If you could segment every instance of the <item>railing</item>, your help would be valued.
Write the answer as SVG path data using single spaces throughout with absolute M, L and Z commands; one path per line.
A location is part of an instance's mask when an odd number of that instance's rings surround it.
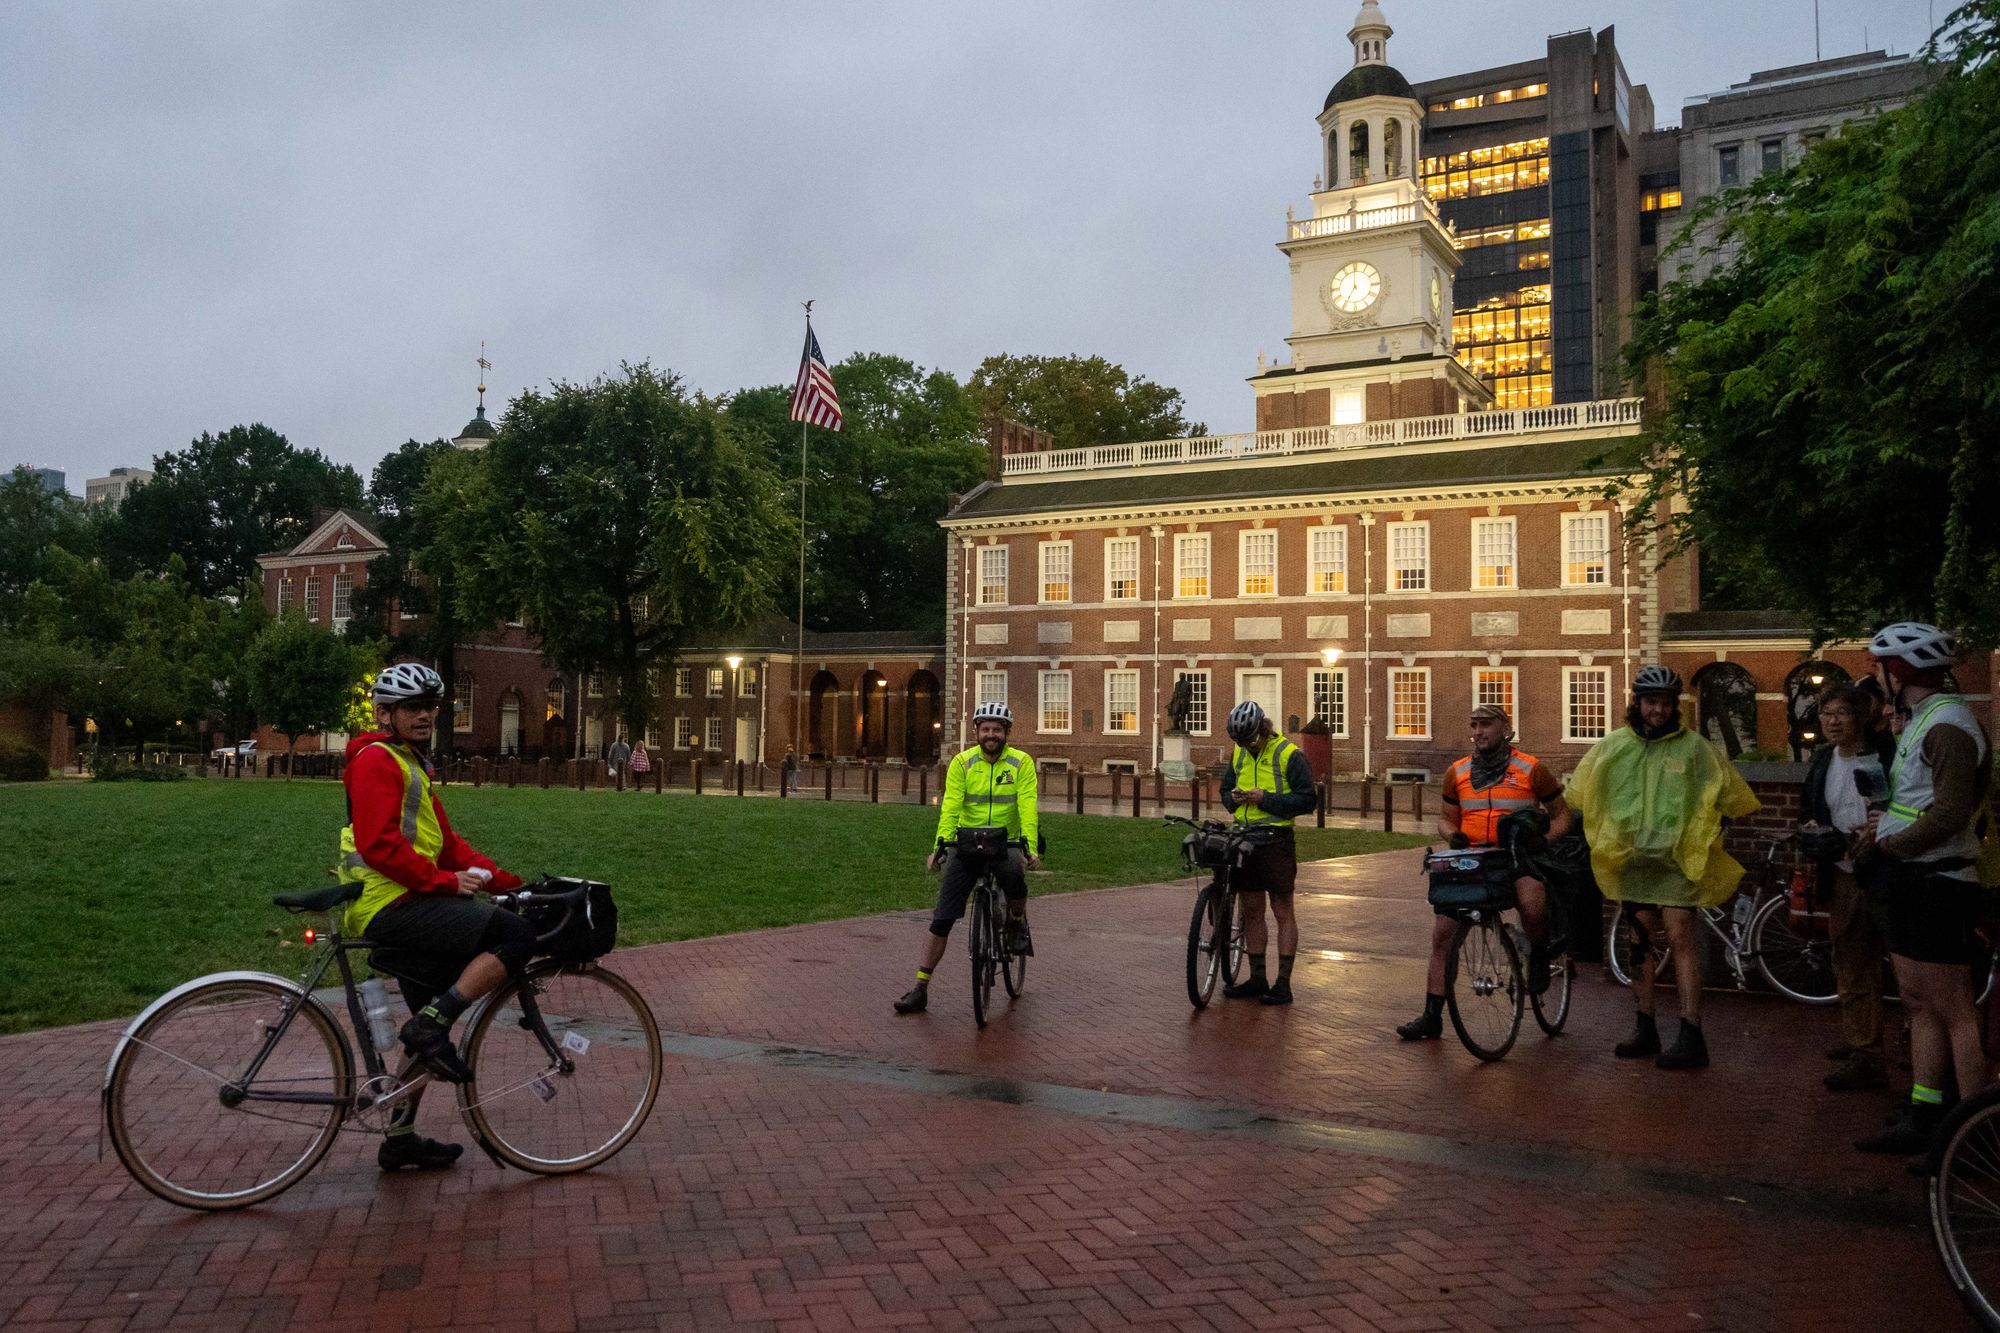
M 1372 447 L 1618 427 L 1637 427 L 1641 421 L 1641 399 L 1627 398 L 1547 406 L 1214 436 L 1194 437 L 1008 455 L 1002 458 L 1002 476 L 1011 476 L 1118 470 L 1311 454 Z
M 1409 203 L 1349 213 L 1344 213 L 1308 219 L 1293 219 L 1288 222 L 1288 240 L 1311 239 L 1377 228 L 1413 223 L 1419 219 L 1419 204 Z

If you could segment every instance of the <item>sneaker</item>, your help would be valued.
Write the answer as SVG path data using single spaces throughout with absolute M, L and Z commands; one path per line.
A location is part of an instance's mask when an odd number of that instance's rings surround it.
M 1848 1061 L 1856 1054 L 1856 1048 L 1844 1042 L 1824 1050 L 1825 1059 L 1838 1063 Z
M 451 1043 L 449 1028 L 424 1013 L 417 1013 L 402 1026 L 399 1036 L 406 1053 L 420 1062 L 436 1078 L 449 1083 L 470 1083 L 473 1078 L 472 1072 L 464 1063 Z
M 1241 982 L 1226 986 L 1223 993 L 1226 998 L 1261 998 L 1269 988 L 1268 981 L 1253 976 Z
M 1443 1029 L 1442 1014 L 1427 1010 L 1410 1021 L 1398 1026 L 1395 1030 L 1399 1038 L 1404 1041 L 1431 1040 L 1441 1038 Z
M 1912 1105 L 1885 1129 L 1856 1141 L 1854 1147 L 1860 1152 L 1908 1156 L 1928 1153 L 1938 1118 L 1936 1108 L 1919 1108 Z
M 1879 1057 L 1857 1051 L 1838 1068 L 1824 1077 L 1824 1084 L 1829 1090 L 1840 1092 L 1887 1087 L 1886 1068 Z
M 1261 1004 L 1269 1006 L 1291 1005 L 1293 998 L 1292 992 L 1288 979 L 1281 978 L 1274 983 L 1270 984 L 1262 994 L 1257 997 Z
M 1034 950 L 1027 921 L 1024 917 L 1019 919 L 1008 919 L 1006 926 L 1006 938 L 1008 951 L 1018 957 L 1034 957 Z
M 463 1151 L 462 1145 L 442 1142 L 410 1133 L 387 1136 L 378 1150 L 378 1165 L 383 1172 L 396 1172 L 404 1169 L 429 1170 L 449 1168 L 456 1162 Z
M 926 985 L 919 984 L 893 1003 L 894 1011 L 899 1014 L 921 1013 L 927 1009 L 928 989 Z
M 1709 1056 L 1702 1028 L 1683 1019 L 1674 1044 L 1656 1058 L 1656 1067 L 1667 1070 L 1682 1070 L 1706 1068 L 1709 1064 Z
M 1530 994 L 1536 996 L 1545 995 L 1551 983 L 1551 967 L 1549 950 L 1543 946 L 1537 945 L 1530 948 L 1528 967 L 1528 982 Z
M 1657 1056 L 1661 1050 L 1657 1026 L 1651 1015 L 1639 1014 L 1632 1035 L 1615 1046 L 1614 1053 L 1617 1058 L 1630 1059 Z

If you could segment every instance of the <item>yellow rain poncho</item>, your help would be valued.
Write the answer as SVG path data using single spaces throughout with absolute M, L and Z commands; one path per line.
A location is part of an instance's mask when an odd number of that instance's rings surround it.
M 1684 728 L 1651 742 L 1622 726 L 1589 750 L 1568 783 L 1566 799 L 1581 811 L 1595 877 L 1605 897 L 1627 902 L 1687 907 L 1720 905 L 1733 893 L 1744 868 L 1721 848 L 1721 820 L 1751 814 L 1761 806 L 1734 766 L 1712 743 Z

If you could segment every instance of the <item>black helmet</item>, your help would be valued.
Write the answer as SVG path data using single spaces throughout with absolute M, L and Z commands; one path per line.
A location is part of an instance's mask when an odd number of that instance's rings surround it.
M 1642 667 L 1633 678 L 1631 692 L 1634 698 L 1650 694 L 1666 694 L 1678 698 L 1682 691 L 1682 681 L 1678 674 L 1669 667 L 1655 664 Z

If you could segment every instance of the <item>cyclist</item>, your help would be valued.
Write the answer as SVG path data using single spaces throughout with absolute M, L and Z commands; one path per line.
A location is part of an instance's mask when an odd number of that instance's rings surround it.
M 1856 838 L 1856 858 L 1881 921 L 1911 1029 L 1912 1099 L 1897 1122 L 1855 1144 L 1861 1151 L 1910 1154 L 1925 1151 L 1943 1115 L 1946 1080 L 1955 1074 L 1959 1096 L 1972 1096 L 1990 1082 L 1968 970 L 1983 901 L 1976 868 L 1981 846 L 1974 824 L 1988 784 L 1990 752 L 1982 727 L 1962 697 L 1946 686 L 1954 649 L 1952 637 L 1931 624 L 1901 622 L 1884 627 L 1869 644 L 1879 678 L 1895 709 L 1911 713 L 1894 751 L 1887 810 L 1873 813 Z
M 1722 904 L 1734 891 L 1744 869 L 1721 848 L 1722 821 L 1752 813 L 1761 806 L 1733 765 L 1711 742 L 1684 727 L 1680 712 L 1681 677 L 1665 665 L 1642 666 L 1633 679 L 1626 724 L 1597 743 L 1583 758 L 1568 785 L 1568 795 L 1583 817 L 1593 873 L 1606 896 L 1622 901 L 1641 930 L 1633 939 L 1633 991 L 1637 1010 L 1634 1033 L 1614 1050 L 1619 1059 L 1655 1056 L 1657 1067 L 1675 1070 L 1707 1067 L 1709 1057 L 1700 1021 L 1700 962 L 1696 946 L 1695 910 Z M 1655 968 L 1648 938 L 1655 946 L 1672 946 L 1682 1021 L 1674 1044 L 1662 1052 L 1655 1017 Z
M 925 863 L 930 871 L 944 870 L 939 895 L 916 975 L 916 985 L 893 1004 L 898 1015 L 921 1012 L 927 1008 L 928 985 L 955 923 L 962 917 L 979 869 L 946 846 L 960 827 L 1005 826 L 1011 838 L 1025 842 L 1027 851 L 1011 847 L 996 871 L 1007 904 L 1007 947 L 1017 955 L 1034 956 L 1027 920 L 1025 870 L 1039 864 L 1036 766 L 1029 755 L 1008 745 L 1013 713 L 1004 702 L 980 702 L 971 715 L 976 745 L 956 755 L 950 763 L 943 792 L 935 847 Z
M 1549 816 L 1548 838 L 1559 838 L 1567 832 L 1573 820 L 1558 779 L 1536 758 L 1514 747 L 1510 715 L 1497 704 L 1482 704 L 1469 715 L 1473 753 L 1457 761 L 1448 769 L 1436 831 L 1455 849 L 1498 845 L 1500 821 L 1511 812 L 1542 808 Z M 1424 1011 L 1419 1016 L 1395 1029 L 1402 1040 L 1426 1040 L 1441 1037 L 1447 957 L 1457 925 L 1456 914 L 1440 910 L 1434 918 Z M 1529 986 L 1534 995 L 1546 992 L 1550 978 L 1546 887 L 1540 879 L 1524 874 L 1514 881 L 1518 908 L 1530 941 Z
M 1230 763 L 1231 781 L 1221 797 L 1238 825 L 1273 831 L 1271 840 L 1253 848 L 1232 879 L 1240 895 L 1244 922 L 1244 947 L 1252 968 L 1248 979 L 1224 989 L 1226 998 L 1255 998 L 1267 1005 L 1289 1005 L 1293 998 L 1290 985 L 1298 939 L 1294 900 L 1297 858 L 1293 819 L 1317 808 L 1317 788 L 1309 762 L 1297 747 L 1277 734 L 1274 725 L 1256 701 L 1239 702 L 1228 715 L 1227 732 L 1236 745 Z M 1265 903 L 1267 899 L 1277 924 L 1279 969 L 1276 981 L 1267 980 Z
M 455 983 L 443 991 L 399 977 L 400 987 L 413 1012 L 400 1033 L 406 1055 L 443 1081 L 466 1082 L 472 1076 L 450 1043 L 450 1025 L 471 1003 L 495 990 L 531 958 L 536 932 L 523 918 L 476 897 L 478 890 L 501 891 L 521 883 L 453 832 L 436 793 L 428 753 L 444 688 L 438 673 L 419 663 L 397 663 L 382 670 L 371 689 L 377 729 L 349 741 L 344 779 L 350 821 L 341 836 L 342 879 L 362 885 L 361 896 L 347 908 L 346 930 L 377 945 L 432 954 L 462 968 Z M 462 1152 L 462 1145 L 441 1143 L 413 1132 L 421 1087 L 395 1109 L 377 1160 L 383 1170 L 448 1168 Z

